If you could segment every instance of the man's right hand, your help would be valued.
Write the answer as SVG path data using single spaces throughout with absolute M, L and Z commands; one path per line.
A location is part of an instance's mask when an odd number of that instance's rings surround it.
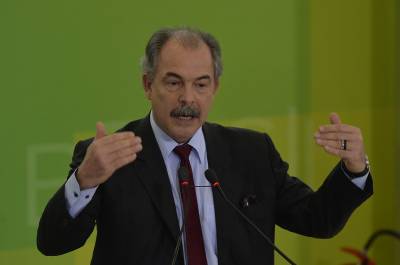
M 127 164 L 135 160 L 138 152 L 142 151 L 141 139 L 132 132 L 121 132 L 107 135 L 104 124 L 99 121 L 96 125 L 96 136 L 93 141 L 89 146 L 83 161 L 77 171 L 76 177 L 80 186 L 81 190 L 89 188 L 95 187 L 104 182 L 114 173 L 114 171 Z

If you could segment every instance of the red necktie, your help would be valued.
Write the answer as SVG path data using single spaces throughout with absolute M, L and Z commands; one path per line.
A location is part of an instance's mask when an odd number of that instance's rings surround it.
M 183 144 L 175 147 L 174 151 L 179 157 L 181 162 L 179 166 L 184 167 L 189 171 L 189 185 L 185 188 L 181 189 L 181 194 L 183 205 L 183 209 L 187 212 L 184 215 L 186 219 L 185 224 L 185 230 L 187 251 L 188 265 L 207 265 L 204 245 L 199 215 L 197 202 L 193 179 L 193 174 L 190 163 L 189 157 L 192 147 L 187 144 Z

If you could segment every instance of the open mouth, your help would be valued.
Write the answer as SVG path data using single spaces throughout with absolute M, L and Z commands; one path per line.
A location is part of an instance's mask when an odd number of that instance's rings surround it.
M 179 115 L 177 116 L 172 116 L 175 118 L 179 120 L 191 120 L 197 117 L 193 116 L 194 115 Z

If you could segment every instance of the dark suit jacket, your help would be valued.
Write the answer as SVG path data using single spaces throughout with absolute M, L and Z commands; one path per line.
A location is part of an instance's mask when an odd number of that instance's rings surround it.
M 92 200 L 76 218 L 72 220 L 67 211 L 63 185 L 48 203 L 44 211 L 38 228 L 37 243 L 39 250 L 46 255 L 59 255 L 81 247 L 97 225 L 97 236 L 91 264 L 160 265 L 170 264 L 179 229 L 174 202 L 164 162 L 147 117 L 127 124 L 121 131 L 133 131 L 142 138 L 144 150 L 139 153 L 136 161 L 117 170 L 109 180 L 99 186 Z M 203 127 L 208 157 L 209 167 L 215 170 L 226 193 L 235 204 L 240 205 L 243 198 L 249 195 L 256 195 L 255 202 L 242 210 L 252 220 L 273 240 L 275 224 L 294 232 L 308 236 L 324 238 L 333 236 L 343 227 L 353 210 L 372 194 L 372 181 L 370 175 L 363 191 L 356 187 L 343 173 L 340 166 L 336 166 L 319 189 L 315 192 L 297 178 L 288 176 L 287 172 L 288 166 L 280 157 L 269 137 L 265 134 L 237 128 L 228 128 L 214 124 L 206 123 Z M 220 265 L 232 265 L 273 264 L 273 250 L 265 241 L 228 206 L 218 192 L 213 192 L 217 233 L 217 254 Z M 73 156 L 70 174 L 80 165 L 91 139 L 77 143 Z M 181 253 L 177 264 L 184 264 Z

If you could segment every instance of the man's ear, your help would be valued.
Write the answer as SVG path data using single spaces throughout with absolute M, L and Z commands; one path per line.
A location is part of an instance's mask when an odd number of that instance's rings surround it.
M 142 82 L 146 97 L 147 97 L 147 99 L 151 100 L 151 96 L 152 88 L 151 90 L 152 82 L 148 75 L 147 74 L 143 74 L 142 78 Z

